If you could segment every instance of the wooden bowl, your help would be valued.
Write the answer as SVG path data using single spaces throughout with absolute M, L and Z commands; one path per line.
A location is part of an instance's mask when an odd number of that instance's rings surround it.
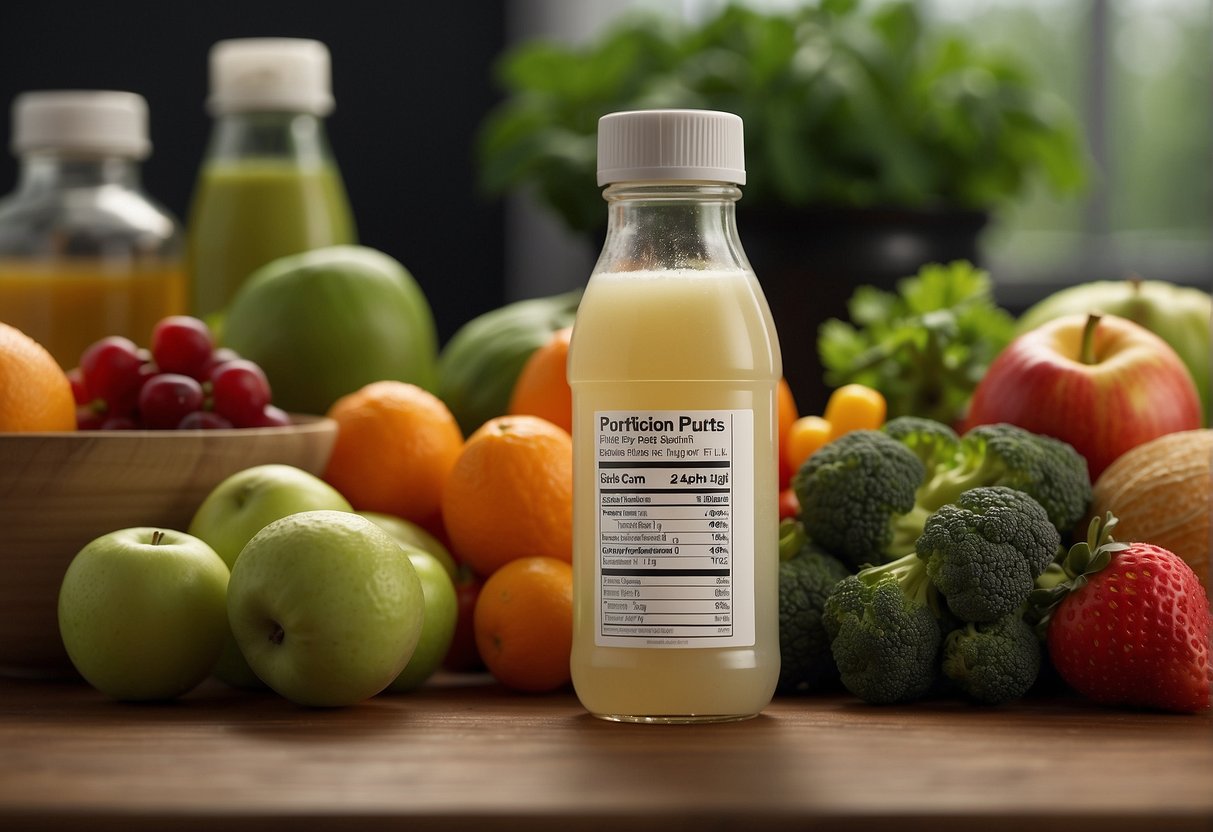
M 100 535 L 131 526 L 160 526 L 185 531 L 200 503 L 218 483 L 237 471 L 259 464 L 282 462 L 319 475 L 324 469 L 336 437 L 336 424 L 325 417 L 294 417 L 291 427 L 179 431 L 95 431 L 0 434 L 0 674 L 35 676 L 66 676 L 74 673 L 57 630 L 57 596 L 66 567 L 83 546 Z

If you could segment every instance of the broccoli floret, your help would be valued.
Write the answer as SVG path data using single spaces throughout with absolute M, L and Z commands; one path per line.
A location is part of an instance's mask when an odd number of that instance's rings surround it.
M 921 560 L 911 554 L 890 563 L 867 568 L 840 581 L 827 599 L 823 621 L 831 642 L 831 651 L 844 685 L 851 693 L 872 704 L 887 704 L 913 701 L 929 692 L 938 675 L 937 662 L 942 639 L 934 591 Z
M 1092 494 L 1085 459 L 1066 443 L 1007 424 L 982 426 L 959 438 L 946 426 L 926 419 L 907 417 L 891 420 L 882 431 L 855 431 L 832 441 L 809 457 L 792 480 L 801 508 L 800 517 L 809 536 L 830 552 L 856 567 L 887 562 L 911 552 L 928 519 L 941 507 L 952 503 L 964 492 L 977 487 L 1002 486 L 1030 495 L 1042 505 L 1055 529 L 1066 535 L 1085 512 Z
M 949 467 L 953 466 L 961 444 L 960 438 L 948 425 L 929 419 L 910 416 L 903 416 L 888 421 L 881 427 L 881 431 L 909 448 L 922 462 L 929 477 L 933 475 L 937 467 L 942 466 Z
M 800 504 L 800 518 L 809 536 L 829 552 L 844 559 L 857 568 L 865 564 L 888 561 L 911 550 L 922 524 L 911 521 L 909 532 L 902 533 L 900 519 L 915 508 L 915 493 L 925 477 L 925 468 L 912 451 L 896 440 L 877 431 L 860 430 L 849 433 L 827 444 L 810 456 L 794 476 L 792 484 Z
M 1041 651 L 1039 638 L 1017 611 L 990 623 L 970 623 L 949 633 L 944 641 L 942 669 L 944 675 L 969 697 L 981 703 L 996 705 L 1020 698 L 1034 685 L 1041 668 Z
M 1001 486 L 971 489 L 960 494 L 954 503 L 943 506 L 929 518 L 916 545 L 917 556 L 923 560 L 933 585 L 946 598 L 949 609 L 963 621 L 990 622 L 1020 608 L 1034 588 L 1034 581 L 1054 558 L 1061 540 L 1041 505 L 1025 493 Z
M 830 640 L 823 625 L 822 616 L 826 599 L 839 581 L 851 574 L 842 562 L 810 543 L 805 543 L 794 557 L 779 564 L 779 636 L 781 656 L 781 667 L 778 688 L 783 693 L 816 691 L 838 681 L 838 672 L 830 650 Z
M 933 478 L 918 490 L 917 505 L 930 512 L 955 501 L 960 494 L 972 488 L 984 486 L 1004 486 L 1030 495 L 1043 506 L 1052 524 L 1060 533 L 1067 534 L 1084 515 L 1091 498 L 1091 486 L 1086 460 L 1067 443 L 1008 424 L 991 424 L 974 428 L 962 437 L 956 466 L 937 468 Z

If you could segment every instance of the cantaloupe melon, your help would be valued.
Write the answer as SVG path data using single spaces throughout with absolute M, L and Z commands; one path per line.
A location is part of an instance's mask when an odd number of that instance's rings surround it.
M 1109 510 L 1121 521 L 1112 532 L 1117 540 L 1128 542 L 1148 542 L 1170 550 L 1184 559 L 1195 571 L 1204 586 L 1209 587 L 1209 558 L 1213 532 L 1213 430 L 1205 429 L 1169 434 L 1133 448 L 1113 462 L 1095 483 L 1091 514 L 1101 516 Z

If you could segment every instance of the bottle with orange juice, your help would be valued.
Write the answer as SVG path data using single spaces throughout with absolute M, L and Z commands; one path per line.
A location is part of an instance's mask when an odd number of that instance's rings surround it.
M 149 153 L 147 102 L 135 93 L 112 91 L 47 91 L 24 93 L 14 100 L 12 148 L 20 158 L 19 180 L 13 193 L 0 202 L 0 320 L 20 329 L 46 347 L 63 368 L 75 367 L 86 346 L 106 335 L 124 335 L 139 343 L 146 342 L 155 323 L 165 316 L 185 312 L 186 296 L 181 258 L 182 240 L 177 220 L 141 190 L 140 163 Z
M 734 211 L 745 176 L 741 119 L 732 114 L 706 111 L 656 110 L 610 114 L 599 121 L 598 178 L 608 204 L 609 222 L 604 248 L 580 303 L 570 346 L 568 376 L 573 394 L 574 484 L 574 636 L 571 666 L 576 695 L 591 714 L 610 720 L 664 723 L 735 720 L 756 715 L 770 702 L 779 675 L 776 386 L 781 376 L 781 354 L 769 308 L 740 244 Z

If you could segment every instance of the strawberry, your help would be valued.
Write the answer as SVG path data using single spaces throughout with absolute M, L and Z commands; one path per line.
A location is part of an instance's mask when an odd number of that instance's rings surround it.
M 1110 536 L 1116 519 L 1109 513 L 1106 519 L 1093 519 L 1087 540 L 1072 547 L 1062 566 L 1067 578 L 1054 588 L 1040 590 L 1034 600 L 1052 602 L 1046 623 L 1049 654 L 1058 673 L 1071 688 L 1097 702 L 1187 712 L 1209 709 L 1213 666 L 1210 661 L 1210 634 L 1213 624 L 1208 597 L 1192 569 L 1175 553 L 1147 543 L 1116 543 Z

